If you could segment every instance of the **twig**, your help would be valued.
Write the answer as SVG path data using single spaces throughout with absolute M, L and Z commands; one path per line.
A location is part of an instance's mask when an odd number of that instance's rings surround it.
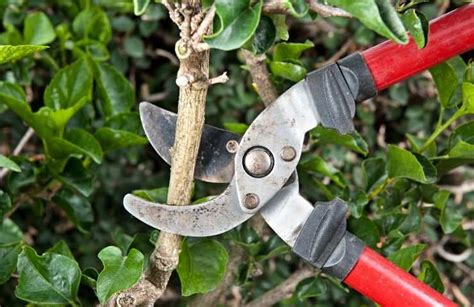
M 27 144 L 31 138 L 34 134 L 34 131 L 30 126 L 22 137 L 17 145 L 14 149 L 12 155 L 15 156 L 19 155 Z M 5 168 L 3 168 L 0 172 L 0 181 L 4 178 L 9 171 L 9 169 Z
M 271 306 L 284 299 L 291 295 L 294 291 L 299 283 L 300 282 L 305 279 L 315 275 L 315 271 L 311 268 L 306 266 L 296 271 L 280 284 L 244 306 L 247 307 L 252 307 Z
M 337 52 L 332 55 L 329 59 L 323 62 L 319 63 L 316 64 L 315 67 L 318 68 L 325 66 L 334 62 L 338 60 L 347 53 L 347 52 L 350 48 L 354 46 L 354 42 L 350 39 L 346 41 Z
M 175 55 L 168 51 L 163 49 L 158 48 L 156 49 L 155 50 L 155 55 L 163 57 L 169 60 L 173 65 L 177 66 L 179 65 L 179 61 Z
M 209 85 L 212 85 L 222 83 L 226 83 L 229 79 L 229 78 L 226 71 L 220 75 L 216 77 L 210 78 L 208 81 Z
M 455 284 L 451 284 L 451 289 L 453 294 L 460 303 L 461 301 L 462 306 L 471 306 L 471 302 L 469 300 Z
M 192 41 L 197 42 L 201 41 L 203 35 L 205 35 L 208 31 L 212 24 L 215 14 L 215 7 L 214 5 L 210 7 L 201 23 L 195 32 L 192 36 Z
M 352 15 L 344 10 L 339 8 L 334 7 L 322 4 L 315 0 L 309 0 L 307 2 L 310 10 L 319 14 L 324 17 L 338 16 L 339 17 L 352 17 Z
M 439 244 L 436 248 L 436 252 L 443 258 L 451 262 L 456 262 L 454 263 L 462 262 L 466 260 L 471 256 L 473 251 L 471 247 L 459 254 L 454 254 L 450 253 L 445 250 L 443 245 Z

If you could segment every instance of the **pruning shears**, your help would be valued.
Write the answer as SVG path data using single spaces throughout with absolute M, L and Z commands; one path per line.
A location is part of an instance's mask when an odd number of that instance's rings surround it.
M 236 227 L 257 213 L 261 214 L 270 227 L 291 247 L 293 252 L 314 266 L 335 277 L 365 296 L 384 306 L 456 306 L 453 302 L 367 247 L 362 240 L 346 230 L 347 205 L 340 199 L 312 204 L 300 195 L 296 168 L 302 152 L 305 133 L 319 125 L 337 130 L 341 135 L 354 130 L 353 121 L 356 104 L 374 96 L 380 91 L 458 54 L 471 50 L 474 46 L 474 4 L 469 4 L 440 17 L 430 23 L 428 46 L 420 50 L 412 40 L 406 45 L 398 45 L 388 41 L 362 52 L 350 55 L 334 63 L 308 74 L 305 78 L 285 92 L 255 119 L 243 136 L 206 125 L 202 136 L 195 173 L 196 178 L 208 182 L 229 183 L 227 189 L 221 194 L 201 204 L 186 206 L 171 206 L 151 202 L 130 194 L 124 197 L 125 208 L 135 217 L 151 226 L 167 232 L 196 237 L 217 235 Z M 140 115 L 145 132 L 155 150 L 166 162 L 170 162 L 170 150 L 173 145 L 176 126 L 176 115 L 144 101 L 140 106 Z

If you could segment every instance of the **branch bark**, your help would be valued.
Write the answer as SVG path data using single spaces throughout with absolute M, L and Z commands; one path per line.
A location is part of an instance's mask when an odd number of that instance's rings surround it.
M 171 205 L 188 205 L 191 201 L 195 165 L 204 123 L 205 104 L 209 82 L 209 51 L 198 52 L 193 48 L 194 43 L 191 39 L 193 32 L 197 30 L 196 24 L 202 21 L 204 15 L 198 1 L 190 0 L 176 3 L 164 1 L 165 6 L 169 9 L 172 20 L 176 22 L 181 31 L 181 38 L 176 45 L 176 52 L 180 62 L 180 66 L 176 80 L 179 87 L 179 94 L 178 111 L 175 141 L 172 151 L 171 170 L 167 202 Z M 152 306 L 165 290 L 171 275 L 178 263 L 181 239 L 179 235 L 161 232 L 156 243 L 154 251 L 151 256 L 149 269 L 135 286 L 128 290 L 119 294 L 115 300 L 116 304 L 120 306 L 134 306 L 141 305 Z M 201 26 L 199 31 L 203 31 Z
M 316 0 L 306 0 L 309 10 L 318 14 L 324 17 L 338 16 L 339 17 L 352 17 L 352 15 L 346 11 L 342 9 L 335 7 L 323 4 Z M 269 0 L 264 2 L 263 11 L 268 14 L 283 14 L 285 15 L 290 14 L 290 10 L 288 6 L 283 1 L 279 0 Z

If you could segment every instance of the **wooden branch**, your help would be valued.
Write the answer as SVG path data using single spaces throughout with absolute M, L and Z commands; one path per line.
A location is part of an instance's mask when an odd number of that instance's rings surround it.
M 34 134 L 34 131 L 30 126 L 22 137 L 17 145 L 13 151 L 12 155 L 15 156 L 19 155 L 27 144 L 31 138 Z M 10 169 L 4 168 L 0 170 L 0 181 L 8 174 L 9 170 Z
M 271 306 L 288 297 L 295 291 L 297 285 L 303 280 L 310 277 L 315 276 L 315 271 L 311 268 L 306 266 L 296 271 L 280 284 L 244 306 L 245 307 L 250 307 Z
M 271 80 L 269 72 L 266 65 L 266 57 L 264 54 L 260 55 L 255 55 L 251 52 L 242 48 L 242 53 L 245 61 L 249 69 L 254 87 L 265 105 L 268 106 L 272 102 L 278 97 L 278 93 Z
M 177 17 L 174 12 L 173 20 L 178 20 L 182 35 L 181 40 L 177 42 L 176 50 L 180 63 L 177 79 L 179 87 L 179 97 L 175 141 L 172 152 L 171 169 L 167 203 L 171 205 L 188 205 L 191 201 L 195 165 L 204 123 L 205 105 L 209 81 L 209 51 L 197 52 L 192 48 L 191 35 L 191 27 L 192 17 L 201 12 L 199 1 L 193 0 L 174 4 L 182 17 Z M 172 273 L 178 264 L 181 239 L 178 235 L 160 232 L 155 248 L 150 259 L 150 266 L 148 270 L 140 280 L 138 284 L 117 296 L 115 301 L 118 306 L 133 306 L 140 305 L 153 306 L 156 300 L 163 294 Z M 169 9 L 174 7 L 171 3 L 167 3 Z
M 324 17 L 338 16 L 339 17 L 352 17 L 352 15 L 346 11 L 342 9 L 336 7 L 330 6 L 323 4 L 316 0 L 307 0 L 306 2 L 310 11 L 314 12 Z M 290 13 L 288 5 L 284 1 L 278 0 L 269 0 L 264 2 L 263 8 L 263 12 L 269 14 L 282 14 L 286 15 Z

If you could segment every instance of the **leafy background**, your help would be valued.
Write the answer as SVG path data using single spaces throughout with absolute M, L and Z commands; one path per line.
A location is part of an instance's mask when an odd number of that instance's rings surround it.
M 85 305 L 106 302 L 110 295 L 135 285 L 147 263 L 158 233 L 128 215 L 122 205 L 122 196 L 131 191 L 142 197 L 164 202 L 170 169 L 152 150 L 142 132 L 137 111 L 137 101 L 149 100 L 166 109 L 176 111 L 177 91 L 175 79 L 179 63 L 172 52 L 179 35 L 162 5 L 148 1 L 73 0 L 41 1 L 4 0 L 0 2 L 2 25 L 0 36 L 0 164 L 2 168 L 0 198 L 0 305 L 15 306 L 27 303 Z M 464 54 L 391 88 L 378 97 L 358 105 L 355 122 L 358 133 L 340 137 L 334 131 L 318 128 L 311 132 L 299 169 L 304 195 L 312 201 L 324 201 L 338 196 L 350 203 L 349 229 L 362 238 L 367 244 L 439 291 L 443 291 L 462 305 L 472 301 L 474 257 L 472 252 L 474 184 L 474 120 L 474 75 L 469 54 Z M 426 43 L 426 22 L 443 12 L 463 5 L 462 1 L 401 1 L 393 5 L 388 1 L 347 1 L 329 0 L 328 4 L 343 8 L 356 18 L 323 17 L 311 12 L 304 1 L 283 1 L 289 15 L 263 13 L 263 1 L 215 1 L 217 15 L 214 34 L 205 38 L 211 48 L 211 76 L 227 70 L 230 78 L 227 84 L 210 87 L 206 113 L 208 123 L 242 133 L 264 106 L 254 89 L 238 48 L 245 48 L 257 54 L 266 53 L 273 82 L 280 92 L 303 78 L 306 73 L 346 54 L 365 49 L 387 37 L 399 43 L 407 43 L 405 29 L 409 29 L 421 49 Z M 247 223 L 219 237 L 201 239 L 189 238 L 183 242 L 179 267 L 160 303 L 178 305 L 189 303 L 197 294 L 211 291 L 221 282 L 228 263 L 230 251 L 239 250 L 244 260 L 238 266 L 238 294 L 230 294 L 224 304 L 250 302 L 289 277 L 296 270 L 304 265 L 270 230 L 258 233 Z M 299 283 L 293 295 L 278 304 L 293 306 L 370 303 L 323 273 Z M 195 200 L 219 193 L 224 187 L 196 182 Z M 22 137 L 34 134 L 19 153 L 14 151 Z

